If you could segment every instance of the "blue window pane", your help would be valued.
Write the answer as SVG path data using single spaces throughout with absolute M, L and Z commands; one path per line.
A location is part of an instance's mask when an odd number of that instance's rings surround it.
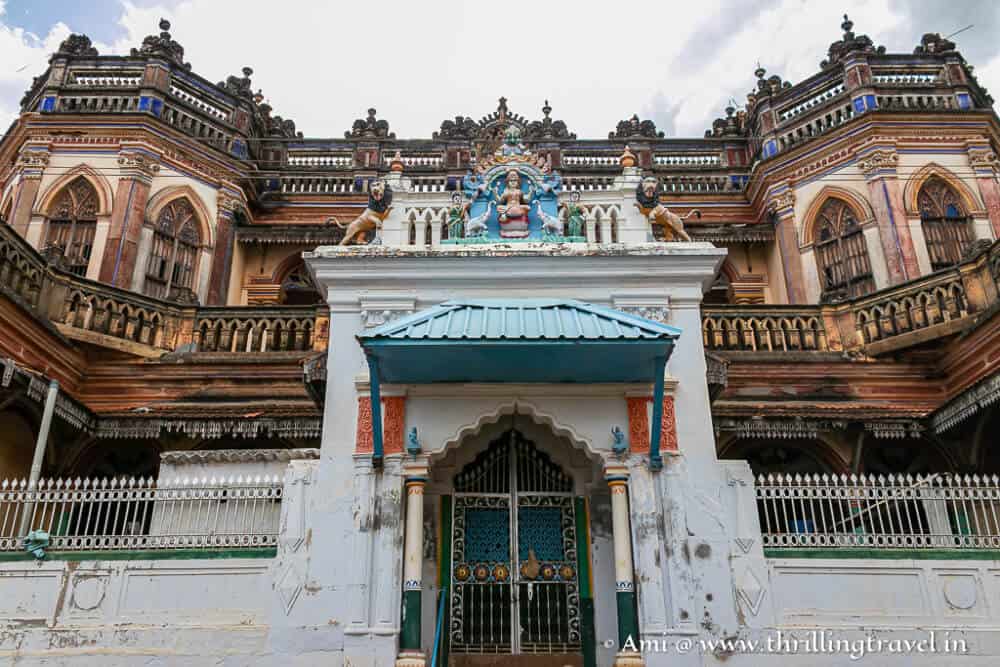
M 510 522 L 509 510 L 496 509 L 465 509 L 466 527 L 465 561 L 473 563 L 490 562 L 509 562 Z
M 523 561 L 529 557 L 529 549 L 533 549 L 538 560 L 543 561 L 560 561 L 565 559 L 563 544 L 561 521 L 562 517 L 562 509 L 553 507 L 521 507 L 518 512 L 518 547 L 519 558 Z

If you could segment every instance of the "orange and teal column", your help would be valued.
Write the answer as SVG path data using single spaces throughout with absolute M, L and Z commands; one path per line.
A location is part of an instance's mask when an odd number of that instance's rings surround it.
M 423 667 L 426 662 L 421 646 L 422 629 L 421 624 L 423 552 L 424 530 L 424 492 L 427 480 L 427 463 L 415 462 L 404 467 L 406 499 L 406 515 L 404 543 L 402 618 L 400 640 L 400 652 L 396 662 L 396 667 Z
M 615 667 L 635 666 L 644 665 L 641 653 L 631 649 L 640 645 L 640 639 L 638 625 L 629 513 L 628 490 L 629 473 L 625 465 L 608 465 L 606 469 L 606 479 L 610 487 L 614 554 L 614 563 L 618 624 L 618 644 L 619 650 L 614 663 Z

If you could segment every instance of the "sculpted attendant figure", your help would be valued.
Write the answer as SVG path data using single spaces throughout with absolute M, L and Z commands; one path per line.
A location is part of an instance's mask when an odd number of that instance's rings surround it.
M 585 234 L 585 212 L 583 208 L 579 203 L 580 197 L 580 193 L 575 191 L 570 194 L 570 201 L 563 205 L 566 211 L 566 228 L 568 237 L 583 237 Z
M 458 239 L 462 237 L 466 219 L 468 215 L 468 203 L 464 202 L 462 194 L 456 192 L 452 195 L 451 200 L 452 204 L 449 208 L 448 213 L 448 239 Z

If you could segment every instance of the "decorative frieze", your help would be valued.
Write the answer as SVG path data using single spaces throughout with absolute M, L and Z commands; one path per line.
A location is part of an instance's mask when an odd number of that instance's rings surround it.
M 160 456 L 161 464 L 178 465 L 190 465 L 220 463 L 250 463 L 287 462 L 295 460 L 318 460 L 320 449 L 316 448 L 297 448 L 295 449 L 245 449 L 172 451 L 162 452 Z
M 774 419 L 752 418 L 741 419 L 729 418 L 719 418 L 714 421 L 717 435 L 724 432 L 735 433 L 738 438 L 759 439 L 815 439 L 823 432 L 847 429 L 847 422 L 839 420 L 815 420 L 798 418 L 794 419 Z
M 963 422 L 980 411 L 1000 401 L 1000 372 L 981 381 L 961 394 L 935 413 L 931 421 L 934 432 L 940 434 Z
M 790 187 L 772 196 L 767 206 L 769 213 L 776 214 L 780 214 L 786 211 L 791 211 L 794 207 L 796 199 L 794 191 Z
M 919 422 L 911 421 L 895 422 L 887 421 L 881 422 L 865 422 L 864 429 L 872 434 L 879 439 L 896 439 L 915 438 L 920 437 L 925 428 Z
M 158 438 L 164 433 L 178 432 L 192 438 L 214 439 L 231 436 L 248 438 L 269 437 L 302 438 L 319 438 L 322 430 L 320 417 L 301 417 L 290 419 L 273 419 L 267 418 L 245 419 L 183 419 L 117 418 L 103 419 L 98 423 L 95 435 L 99 438 L 113 439 Z

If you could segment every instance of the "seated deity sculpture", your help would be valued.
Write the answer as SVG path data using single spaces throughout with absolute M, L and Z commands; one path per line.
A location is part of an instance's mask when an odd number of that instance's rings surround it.
M 529 187 L 529 192 L 525 193 L 521 188 L 521 177 L 517 169 L 511 169 L 506 172 L 505 182 L 506 186 L 502 193 L 496 194 L 498 217 L 501 237 L 510 238 L 523 238 L 529 236 L 529 219 L 528 215 L 533 189 Z

